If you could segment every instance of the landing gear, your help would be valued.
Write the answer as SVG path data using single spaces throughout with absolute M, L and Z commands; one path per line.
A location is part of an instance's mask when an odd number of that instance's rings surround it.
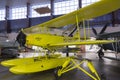
M 61 75 L 60 73 L 59 75 L 59 70 L 62 69 L 62 66 L 58 66 L 60 67 L 57 67 L 54 71 L 55 80 L 59 80 L 59 79 Z
M 87 75 L 94 80 L 101 80 L 95 68 L 94 67 L 93 63 L 89 60 L 87 59 L 77 59 L 79 58 L 74 59 L 70 58 L 69 60 L 65 61 L 65 63 L 61 66 L 63 67 L 58 67 L 56 68 L 54 73 L 55 75 L 56 80 L 60 80 L 60 76 L 65 73 L 72 70 L 77 68 L 78 69 Z M 80 66 L 84 63 L 86 63 L 89 70 L 89 71 L 86 70 L 85 69 L 83 66 Z M 91 71 L 91 73 L 89 72 L 90 71 Z
M 102 59 L 103 55 L 104 57 L 104 53 L 101 48 L 97 53 L 98 53 L 99 59 Z

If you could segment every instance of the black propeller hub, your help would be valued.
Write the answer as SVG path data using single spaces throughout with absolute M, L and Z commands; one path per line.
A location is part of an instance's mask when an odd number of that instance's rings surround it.
M 21 30 L 16 38 L 16 41 L 19 43 L 20 47 L 25 47 L 26 40 L 26 36 Z

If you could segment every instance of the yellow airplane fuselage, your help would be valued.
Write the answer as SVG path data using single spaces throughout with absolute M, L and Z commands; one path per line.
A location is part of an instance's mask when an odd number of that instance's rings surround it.
M 48 34 L 29 34 L 31 35 L 27 35 L 26 42 L 26 44 L 31 45 L 39 46 L 45 48 L 49 48 L 49 45 L 52 44 L 62 43 L 74 41 L 78 38 L 69 37 L 65 37 L 56 35 Z

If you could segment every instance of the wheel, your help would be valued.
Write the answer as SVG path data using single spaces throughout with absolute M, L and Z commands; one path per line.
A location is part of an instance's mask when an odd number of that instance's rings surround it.
M 102 57 L 105 55 L 103 54 L 105 53 L 102 52 L 98 53 L 99 58 L 102 59 Z
M 104 52 L 103 54 L 102 48 L 97 52 L 100 59 L 102 59 L 103 55 L 104 57 Z
M 61 75 L 58 75 L 58 70 L 62 68 L 60 65 L 59 67 L 57 67 L 54 71 L 55 80 L 59 80 L 59 79 Z

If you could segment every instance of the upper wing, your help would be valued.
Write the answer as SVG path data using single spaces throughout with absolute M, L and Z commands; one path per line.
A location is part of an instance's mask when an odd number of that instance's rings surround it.
M 61 46 L 74 45 L 85 45 L 98 44 L 105 44 L 115 42 L 112 40 L 85 40 L 87 41 L 82 41 L 70 42 L 63 43 L 53 44 L 48 45 L 50 46 Z
M 43 27 L 59 27 L 64 26 L 69 24 L 73 24 L 76 23 L 76 15 L 77 15 L 79 20 L 78 20 L 79 22 L 83 20 L 84 18 L 84 20 L 94 18 L 100 16 L 101 16 L 108 13 L 118 9 L 120 8 L 120 0 L 114 0 L 116 1 L 110 0 L 101 0 L 93 4 L 87 6 L 75 11 L 68 14 L 64 15 L 60 17 L 58 17 L 56 18 L 43 23 L 35 26 L 33 26 L 29 28 L 24 29 L 24 32 L 28 33 L 27 32 L 33 33 L 31 32 L 39 32 L 40 29 L 38 28 Z

